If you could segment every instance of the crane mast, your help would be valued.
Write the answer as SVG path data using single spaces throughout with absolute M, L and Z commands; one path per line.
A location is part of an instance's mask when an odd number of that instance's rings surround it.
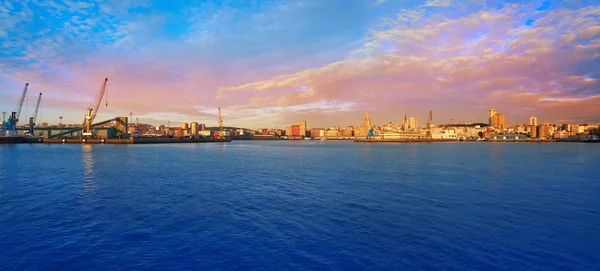
M 224 132 L 223 121 L 221 114 L 221 112 L 220 108 L 218 108 L 219 120 L 219 136 L 223 136 Z
M 42 96 L 42 94 L 40 91 L 38 98 L 38 99 L 34 113 L 33 118 L 34 123 L 36 122 L 38 113 L 39 112 L 39 108 Z
M 24 103 L 25 98 L 29 83 L 26 83 L 20 99 L 20 101 L 17 107 L 16 111 L 16 115 L 14 120 L 15 126 L 19 119 L 22 107 Z
M 431 139 L 432 137 L 431 129 L 432 117 L 432 112 L 430 109 L 428 120 L 426 127 L 426 138 Z
M 34 127 L 36 122 L 40 104 L 42 95 L 42 94 L 40 91 L 38 98 L 34 113 L 33 117 L 30 117 L 29 122 L 29 129 L 28 133 L 29 135 L 33 135 L 34 133 Z
M 87 109 L 87 113 L 84 124 L 84 131 L 83 135 L 91 136 L 92 135 L 91 130 L 91 126 L 96 116 L 103 97 L 105 95 L 108 78 L 106 77 L 103 84 L 102 85 L 100 91 L 93 104 Z

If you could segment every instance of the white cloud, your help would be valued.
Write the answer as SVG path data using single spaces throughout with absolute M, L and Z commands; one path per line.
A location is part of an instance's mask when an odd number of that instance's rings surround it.
M 449 7 L 452 2 L 452 0 L 428 0 L 425 5 L 425 6 L 440 7 Z

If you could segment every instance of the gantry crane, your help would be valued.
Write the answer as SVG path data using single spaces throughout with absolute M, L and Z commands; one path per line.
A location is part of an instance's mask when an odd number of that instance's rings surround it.
M 87 109 L 87 114 L 85 118 L 83 126 L 84 126 L 83 134 L 81 135 L 86 136 L 92 136 L 92 134 L 91 127 L 94 120 L 98 111 L 99 107 L 102 102 L 102 99 L 105 95 L 108 78 L 105 78 L 104 82 L 101 87 L 100 91 L 98 95 L 92 104 Z M 108 106 L 108 102 L 106 102 L 106 106 Z
M 10 136 L 15 136 L 17 135 L 16 128 L 17 125 L 19 120 L 20 114 L 26 95 L 29 83 L 26 83 L 19 102 L 15 111 L 11 112 L 11 115 L 9 116 L 8 125 L 8 132 Z
M 40 104 L 42 95 L 42 94 L 40 91 L 38 98 L 34 113 L 33 117 L 30 117 L 29 122 L 29 128 L 28 135 L 34 135 L 34 127 L 36 122 Z
M 426 129 L 426 133 L 425 137 L 428 139 L 431 139 L 432 137 L 431 129 L 432 117 L 432 111 L 430 110 L 427 124 Z

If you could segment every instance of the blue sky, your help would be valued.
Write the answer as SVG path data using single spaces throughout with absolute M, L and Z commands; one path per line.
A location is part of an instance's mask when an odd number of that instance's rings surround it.
M 504 113 L 510 123 L 526 122 L 530 114 L 551 122 L 599 122 L 598 56 L 600 47 L 599 6 L 597 2 L 584 0 L 542 1 L 431 0 L 425 1 L 396 0 L 312 1 L 148 1 L 142 0 L 68 1 L 4 1 L 0 6 L 0 70 L 0 111 L 13 111 L 25 81 L 31 84 L 24 115 L 32 113 L 37 93 L 44 92 L 41 119 L 53 124 L 63 115 L 65 122 L 79 122 L 98 91 L 104 77 L 109 77 L 108 90 L 109 106 L 99 109 L 98 120 L 127 115 L 132 112 L 144 122 L 160 124 L 194 121 L 216 125 L 216 107 L 222 107 L 227 124 L 248 127 L 282 126 L 305 118 L 311 127 L 360 124 L 364 110 L 370 109 L 375 122 L 401 121 L 405 113 L 425 120 L 430 108 L 441 123 L 452 117 L 456 121 L 485 121 L 487 109 L 493 107 Z

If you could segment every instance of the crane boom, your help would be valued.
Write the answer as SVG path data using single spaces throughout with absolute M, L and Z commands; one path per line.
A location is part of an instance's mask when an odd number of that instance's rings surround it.
M 95 102 L 91 108 L 93 108 L 92 115 L 92 117 L 90 123 L 92 123 L 95 118 L 97 113 L 103 97 L 106 91 L 106 87 L 108 79 L 107 76 L 102 86 L 99 94 L 96 98 Z
M 87 114 L 84 123 L 84 135 L 91 135 L 91 126 L 97 114 L 97 112 L 102 101 L 102 99 L 106 91 L 106 87 L 108 79 L 107 77 L 106 77 L 98 95 L 94 101 L 87 110 Z
M 34 113 L 33 118 L 34 123 L 36 122 L 38 113 L 41 100 L 42 94 L 40 91 L 38 99 Z
M 19 103 L 16 110 L 15 111 L 16 113 L 14 121 L 16 126 L 16 124 L 19 119 L 22 107 L 24 103 L 25 98 L 29 83 L 26 83 Z

